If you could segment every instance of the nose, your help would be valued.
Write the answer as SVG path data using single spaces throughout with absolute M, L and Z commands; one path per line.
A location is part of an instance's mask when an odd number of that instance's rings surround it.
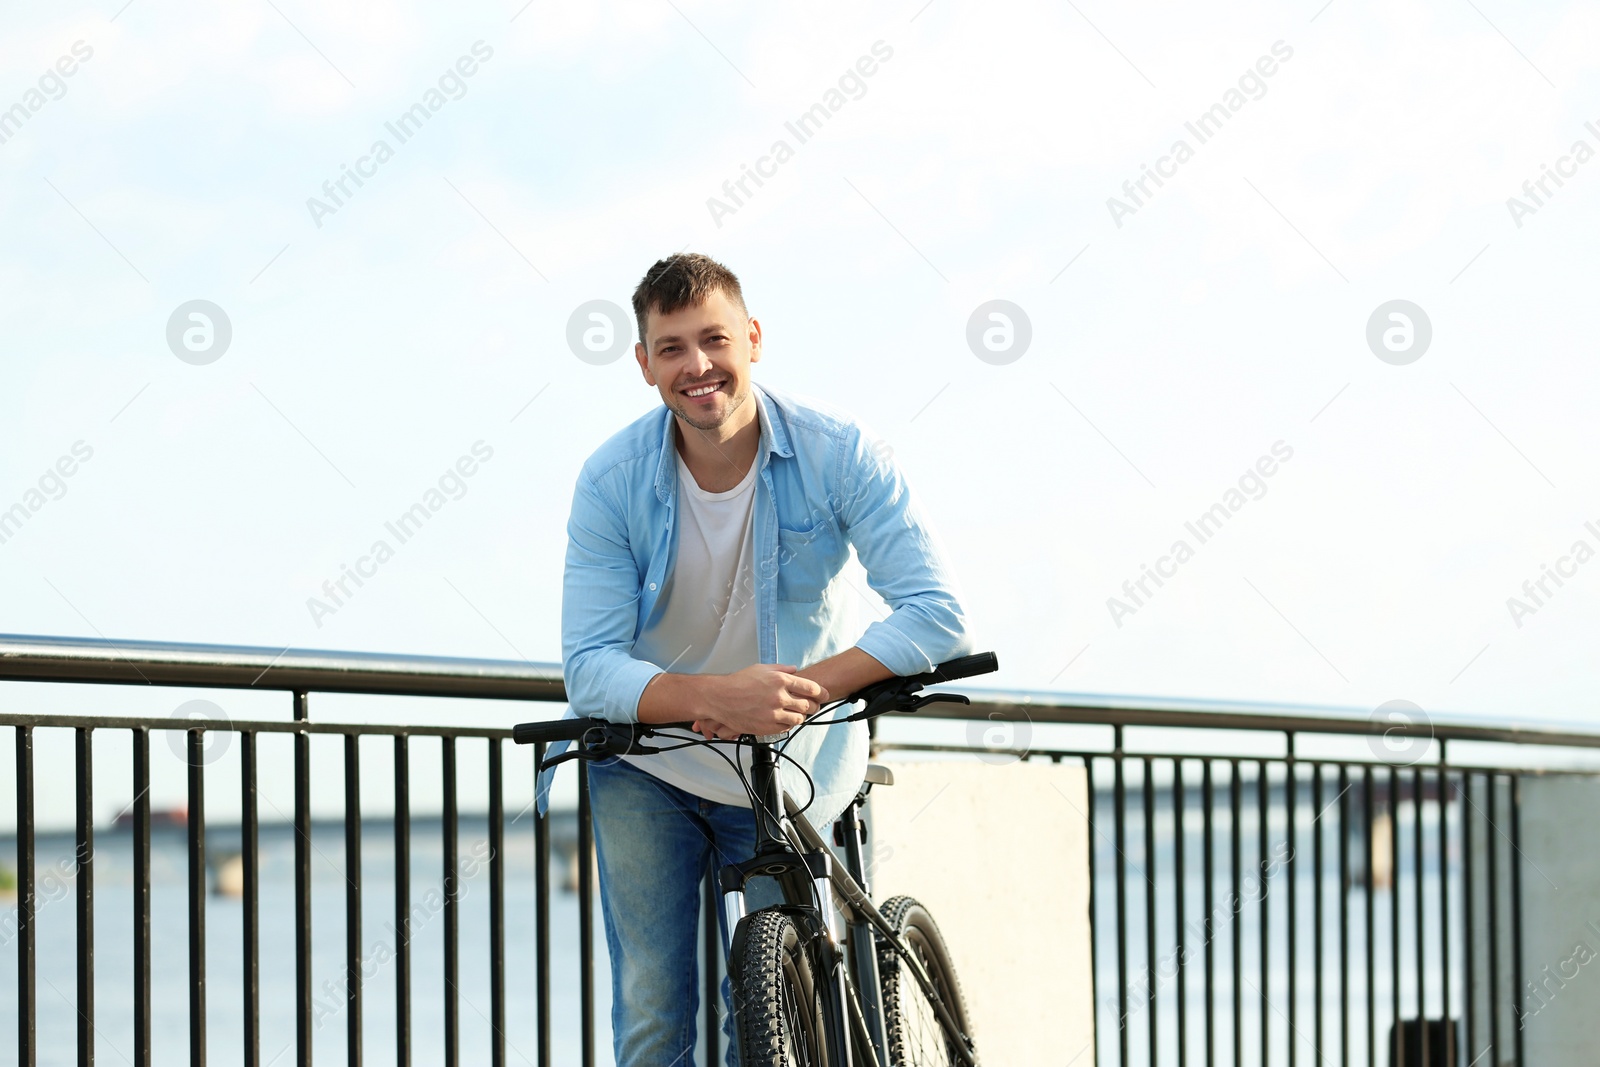
M 686 364 L 686 371 L 692 378 L 699 379 L 712 371 L 713 365 L 708 354 L 700 346 L 693 346 Z

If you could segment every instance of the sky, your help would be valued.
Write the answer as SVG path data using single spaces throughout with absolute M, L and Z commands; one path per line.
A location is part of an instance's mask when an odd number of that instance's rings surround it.
M 731 5 L 700 2 L 204 5 L 114 1 L 7 7 L 0 17 L 0 505 L 28 512 L 0 541 L 0 632 L 557 660 L 564 527 L 576 470 L 604 438 L 660 402 L 632 361 L 625 315 L 582 344 L 596 300 L 620 309 L 651 262 L 684 250 L 711 254 L 736 271 L 766 342 L 756 381 L 849 410 L 891 449 L 948 548 L 980 646 L 1000 653 L 1000 689 L 1373 709 L 1401 698 L 1436 716 L 1594 724 L 1600 692 L 1600 518 L 1593 242 L 1600 185 L 1600 11 L 1577 3 L 1079 3 Z M 0 694 L 13 709 L 166 715 L 201 695 L 235 718 L 288 715 L 280 696 L 8 684 Z M 511 723 L 519 706 L 326 697 L 313 715 Z M 433 489 L 439 510 L 334 611 L 310 603 Z

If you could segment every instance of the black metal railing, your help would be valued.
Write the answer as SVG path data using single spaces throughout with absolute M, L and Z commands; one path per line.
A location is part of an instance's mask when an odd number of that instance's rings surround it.
M 1077 761 L 1087 770 L 1095 1060 L 1100 1065 L 1338 1063 L 1343 1066 L 1521 1063 L 1521 943 L 1518 770 L 1447 762 L 1446 747 L 1457 741 L 1600 748 L 1600 735 L 1467 724 L 1398 725 L 1329 715 L 1271 715 L 1233 708 L 1122 707 L 994 696 L 965 707 L 938 703 L 918 718 L 1105 726 L 1104 746 L 1032 746 L 1010 753 L 1018 759 Z M 206 1063 L 208 1023 L 206 734 L 239 737 L 242 1062 L 311 1064 L 319 1003 L 313 983 L 313 853 L 324 827 L 312 817 L 312 738 L 343 737 L 344 1059 L 363 1064 L 370 1035 L 363 885 L 362 739 L 388 739 L 393 755 L 393 1054 L 397 1062 L 462 1062 L 459 744 L 486 747 L 488 1062 L 507 1064 L 509 1019 L 533 1017 L 532 1046 L 514 1049 L 519 1061 L 550 1067 L 557 1030 L 575 1030 L 580 1063 L 596 1063 L 593 845 L 581 773 L 572 849 L 577 896 L 577 974 L 558 973 L 551 947 L 553 817 L 532 818 L 532 935 L 510 946 L 519 974 L 532 973 L 532 997 L 516 1001 L 508 989 L 505 728 L 315 722 L 312 692 L 564 701 L 558 667 L 514 662 L 0 636 L 0 679 L 269 690 L 292 695 L 290 719 L 220 723 L 145 717 L 0 713 L 16 737 L 17 1063 L 39 1062 L 35 730 L 73 731 L 75 812 L 70 865 L 75 899 L 75 1061 L 91 1065 L 96 1054 L 95 737 L 123 732 L 131 737 L 132 1024 L 135 1067 L 153 1063 L 152 967 L 176 963 L 152 956 L 152 730 L 186 734 L 185 870 L 189 1063 Z M 293 1041 L 263 1058 L 262 887 L 263 843 L 281 824 L 260 819 L 260 740 L 279 736 L 292 743 Z M 412 740 L 437 740 L 440 747 L 440 973 L 415 972 Z M 1198 727 L 1207 736 L 1282 738 L 1282 756 L 1127 750 L 1125 732 L 1132 727 Z M 1310 754 L 1308 738 L 1383 734 L 1431 739 L 1436 761 L 1403 766 Z M 704 974 L 702 1064 L 719 1063 L 719 978 L 713 965 Z M 442 998 L 442 1047 L 418 1047 L 414 1015 L 425 986 Z M 552 1011 L 552 979 L 578 987 L 575 1020 Z M 879 751 L 981 750 L 991 761 L 998 749 L 878 740 Z M 707 962 L 719 955 L 709 880 L 703 919 Z
M 313 1062 L 311 737 L 322 733 L 341 737 L 344 745 L 345 1011 L 348 1064 L 364 1062 L 363 891 L 360 739 L 375 736 L 392 738 L 394 764 L 394 945 L 395 1053 L 400 1064 L 435 1060 L 439 1050 L 413 1047 L 410 744 L 413 738 L 437 738 L 441 744 L 442 828 L 443 1063 L 461 1063 L 457 742 L 475 738 L 487 744 L 490 1015 L 490 1063 L 501 1067 L 506 1061 L 504 782 L 502 750 L 510 729 L 324 723 L 311 721 L 310 693 L 326 692 L 561 701 L 565 695 L 558 666 L 504 662 L 127 642 L 0 637 L 0 679 L 279 690 L 292 694 L 292 720 L 215 722 L 115 716 L 0 714 L 16 734 L 17 1063 L 31 1067 L 38 1063 L 34 731 L 58 728 L 73 730 L 75 744 L 76 1062 L 89 1065 L 96 1057 L 94 756 L 96 734 L 124 730 L 132 736 L 133 970 L 133 1064 L 152 1064 L 151 823 L 150 732 L 177 729 L 187 733 L 187 796 L 188 1058 L 198 1067 L 207 1057 L 207 848 L 205 735 L 224 730 L 240 738 L 242 905 L 243 1063 L 263 1067 L 261 1018 L 258 739 L 289 734 L 293 745 L 294 1063 Z M 537 1020 L 534 1063 L 551 1065 L 549 894 L 551 839 L 549 818 L 533 819 L 535 936 L 532 948 Z M 592 943 L 588 863 L 580 863 L 584 961 L 581 974 L 582 1062 L 594 1063 Z M 581 792 L 579 825 L 588 825 Z
M 987 748 L 985 756 L 1078 763 L 1086 777 L 1096 1065 L 1314 1065 L 1416 1067 L 1523 1064 L 1521 769 L 1446 760 L 1452 742 L 1482 742 L 1595 750 L 1600 734 L 1484 724 L 1398 723 L 1379 717 L 1271 714 L 1237 709 L 1107 707 L 995 698 L 964 708 L 942 705 L 940 717 L 1019 724 L 1092 724 L 1107 727 L 1104 747 L 1035 745 Z M 1127 750 L 1126 732 L 1135 727 L 1203 729 L 1196 751 Z M 1306 745 L 1356 735 L 1374 739 L 1371 760 L 1301 755 Z M 974 746 L 878 740 L 877 751 L 958 753 Z M 1409 739 L 1404 762 L 1386 761 L 1380 739 Z M 1264 742 L 1281 746 L 1282 756 L 1260 756 Z M 1172 731 L 1148 735 L 1172 744 Z

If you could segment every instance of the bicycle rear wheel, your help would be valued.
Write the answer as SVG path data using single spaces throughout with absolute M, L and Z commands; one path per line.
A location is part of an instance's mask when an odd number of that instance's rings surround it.
M 762 910 L 748 916 L 737 926 L 731 949 L 730 970 L 736 1034 L 742 1067 L 829 1067 L 821 985 L 804 937 L 791 918 L 777 910 Z
M 879 966 L 891 1067 L 952 1067 L 966 1063 L 958 1051 L 958 1042 L 947 1033 L 927 995 L 901 956 L 889 945 L 879 944 Z M 962 993 L 947 946 L 929 912 L 910 896 L 896 896 L 884 903 L 879 911 L 925 968 L 939 997 L 963 1033 L 970 1035 L 970 1026 Z

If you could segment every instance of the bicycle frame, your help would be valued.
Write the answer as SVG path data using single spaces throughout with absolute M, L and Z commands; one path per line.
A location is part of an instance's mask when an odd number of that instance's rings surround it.
M 719 878 L 723 910 L 723 945 L 725 960 L 731 956 L 731 934 L 745 914 L 745 891 L 751 877 L 772 877 L 782 890 L 785 910 L 808 937 L 822 997 L 823 1022 L 830 1040 L 829 1061 L 836 1067 L 890 1067 L 877 962 L 877 944 L 881 940 L 903 958 L 932 1005 L 951 1045 L 969 1067 L 978 1067 L 969 1040 L 938 995 L 925 968 L 874 906 L 867 891 L 857 807 L 865 791 L 845 809 L 839 820 L 844 834 L 845 866 L 841 866 L 816 829 L 799 813 L 797 805 L 782 791 L 777 770 L 778 757 L 770 744 L 758 740 L 752 747 L 751 787 L 757 800 L 755 853 L 750 860 L 721 867 Z M 841 921 L 849 930 L 850 959 L 840 951 Z

